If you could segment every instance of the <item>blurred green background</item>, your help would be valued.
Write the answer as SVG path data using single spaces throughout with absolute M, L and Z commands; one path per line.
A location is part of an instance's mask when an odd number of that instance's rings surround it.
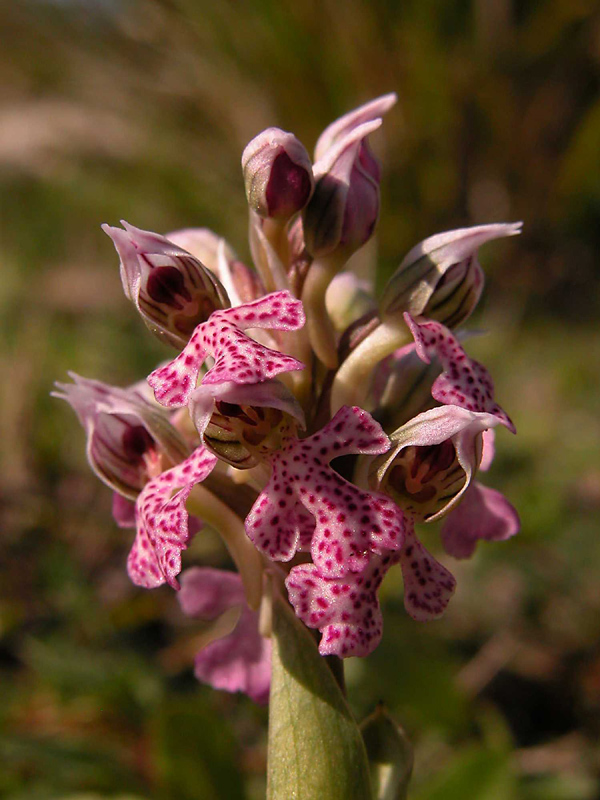
M 132 535 L 116 529 L 110 514 L 110 493 L 87 471 L 82 432 L 68 407 L 49 397 L 52 382 L 70 370 L 123 385 L 143 377 L 167 352 L 148 335 L 121 291 L 115 252 L 98 225 L 121 219 L 158 231 L 203 224 L 223 235 L 247 258 L 245 201 L 238 159 L 248 139 L 271 124 L 296 132 L 310 150 L 322 128 L 340 114 L 381 93 L 396 90 L 400 99 L 374 143 L 384 165 L 377 262 L 380 284 L 414 243 L 442 229 L 490 221 L 525 220 L 523 236 L 486 247 L 480 257 L 489 279 L 484 300 L 471 325 L 492 333 L 469 341 L 469 351 L 493 371 L 499 400 L 516 422 L 519 436 L 498 435 L 498 455 L 488 482 L 503 490 L 521 512 L 523 529 L 517 540 L 481 549 L 470 563 L 448 564 L 459 580 L 458 591 L 444 620 L 424 626 L 411 621 L 403 612 L 398 575 L 384 586 L 385 640 L 372 657 L 347 663 L 349 692 L 354 711 L 362 718 L 382 699 L 408 732 L 417 749 L 413 800 L 592 800 L 600 797 L 600 539 L 599 384 L 600 116 L 600 7 L 589 0 L 364 0 L 152 1 L 5 0 L 0 6 L 0 245 L 1 371 L 0 797 L 12 800 L 134 798 L 253 800 L 264 796 L 266 712 L 243 698 L 219 693 L 194 682 L 191 668 L 197 628 L 182 617 L 171 590 L 142 591 L 129 584 L 124 566 Z M 218 565 L 225 558 L 217 542 L 201 536 L 187 559 Z

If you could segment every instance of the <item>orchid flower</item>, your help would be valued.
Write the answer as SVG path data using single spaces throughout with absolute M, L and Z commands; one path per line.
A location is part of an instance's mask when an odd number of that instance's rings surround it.
M 163 236 L 139 229 L 123 221 L 124 230 L 104 225 L 103 229 L 112 239 L 121 261 L 121 276 L 125 294 L 135 305 L 149 329 L 163 340 L 176 347 L 183 346 L 198 323 L 208 318 L 215 309 L 227 307 L 230 303 L 227 293 L 216 276 L 195 257 Z
M 87 457 L 92 469 L 101 480 L 125 497 L 135 499 L 145 484 L 147 480 L 171 464 L 175 464 L 187 457 L 189 450 L 183 438 L 170 422 L 169 417 L 160 407 L 149 402 L 138 387 L 124 389 L 69 373 L 73 384 L 57 383 L 56 397 L 66 400 L 75 410 L 87 434 Z
M 397 566 L 403 574 L 405 610 L 417 621 L 441 616 L 455 590 L 454 576 L 420 541 L 414 525 L 447 516 L 441 535 L 446 552 L 461 559 L 472 554 L 478 540 L 506 540 L 518 530 L 518 515 L 506 499 L 474 478 L 491 463 L 493 429 L 502 426 L 514 433 L 514 424 L 496 400 L 488 370 L 467 356 L 452 328 L 467 318 L 479 299 L 484 280 L 476 249 L 489 241 L 519 233 L 521 224 L 478 225 L 430 237 L 408 252 L 380 299 L 371 296 L 372 281 L 359 281 L 345 266 L 350 255 L 371 237 L 379 215 L 380 168 L 368 141 L 397 99 L 391 93 L 367 103 L 328 126 L 317 142 L 314 165 L 296 136 L 272 127 L 254 137 L 242 158 L 249 210 L 249 240 L 256 271 L 238 260 L 232 248 L 216 232 L 188 227 L 164 236 L 123 223 L 125 230 L 104 226 L 118 250 L 123 287 L 149 328 L 180 353 L 148 376 L 156 404 L 137 389 L 120 389 L 74 376 L 74 384 L 59 384 L 57 395 L 71 403 L 86 430 L 89 462 L 100 478 L 117 491 L 113 508 L 117 523 L 137 530 L 127 566 L 135 584 L 151 589 L 164 583 L 177 590 L 185 614 L 215 623 L 222 637 L 205 642 L 194 665 L 198 678 L 218 688 L 245 692 L 260 703 L 268 698 L 271 643 L 258 632 L 257 608 L 268 608 L 274 593 L 284 592 L 303 625 L 320 632 L 321 655 L 367 656 L 381 640 L 383 624 L 378 592 L 387 572 Z M 179 578 L 184 553 L 205 525 L 219 532 L 239 574 L 192 566 Z

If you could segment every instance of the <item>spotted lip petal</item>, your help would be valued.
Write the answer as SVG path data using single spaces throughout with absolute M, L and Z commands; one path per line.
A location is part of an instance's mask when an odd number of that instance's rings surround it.
M 272 293 L 251 303 L 213 313 L 208 321 L 198 326 L 187 345 L 176 359 L 153 372 L 148 379 L 158 402 L 168 407 L 180 407 L 186 405 L 195 387 L 200 370 L 207 356 L 212 356 L 216 362 L 203 376 L 202 385 L 215 384 L 230 381 L 239 384 L 257 383 L 273 378 L 281 372 L 304 369 L 302 362 L 266 347 L 247 336 L 244 331 L 251 328 L 263 328 L 288 331 L 300 329 L 305 321 L 301 302 L 286 291 Z
M 401 548 L 403 540 L 404 518 L 397 506 L 385 495 L 363 491 L 343 478 L 328 465 L 334 457 L 350 454 L 379 454 L 389 449 L 389 439 L 369 414 L 360 408 L 343 407 L 322 430 L 303 440 L 293 440 L 272 458 L 272 478 L 257 499 L 246 520 L 246 532 L 257 548 L 274 560 L 288 561 L 292 558 L 300 546 L 300 530 L 306 530 L 306 520 L 297 521 L 297 508 L 299 504 L 315 518 L 311 547 L 312 559 L 323 575 L 340 576 L 351 570 L 358 571 L 367 565 L 371 553 Z
M 358 656 L 363 657 L 373 651 L 380 641 L 382 632 L 382 617 L 377 592 L 387 571 L 399 558 L 398 553 L 388 553 L 382 556 L 373 556 L 361 572 L 347 574 L 341 577 L 324 576 L 314 564 L 295 565 L 286 580 L 289 599 L 298 617 L 309 627 L 318 629 L 323 633 L 318 651 L 323 655 L 336 655 L 340 657 Z
M 415 339 L 417 354 L 426 363 L 430 363 L 432 358 L 437 358 L 442 366 L 443 372 L 434 382 L 432 388 L 432 397 L 444 404 L 453 404 L 475 412 L 488 413 L 497 417 L 500 423 L 516 434 L 514 425 L 506 413 L 493 399 L 494 391 L 492 379 L 487 370 L 478 362 L 469 358 L 455 336 L 441 323 L 433 321 L 417 322 L 406 312 L 404 317 Z
M 404 584 L 404 602 L 407 613 L 414 619 L 418 621 L 429 621 L 440 617 L 444 612 L 455 590 L 456 582 L 452 574 L 429 553 L 416 536 L 412 527 L 407 526 L 404 545 L 399 555 Z
M 228 610 L 237 606 L 240 610 L 240 616 L 233 630 L 225 636 L 212 641 L 201 649 L 195 660 L 195 674 L 197 679 L 217 689 L 233 692 L 241 691 L 260 704 L 266 703 L 269 695 L 271 663 L 271 642 L 260 635 L 258 627 L 258 613 L 252 611 L 246 606 L 243 587 L 239 575 L 218 569 L 194 567 L 185 571 L 181 578 L 181 590 L 177 595 L 182 609 L 186 615 L 212 621 Z
M 204 448 L 200 446 L 184 461 L 146 484 L 136 502 L 136 537 L 128 558 L 128 571 L 133 583 L 148 588 L 153 588 L 166 582 L 175 589 L 180 588 L 176 578 L 181 569 L 181 552 L 187 547 L 192 535 L 188 525 L 188 515 L 185 504 L 193 486 L 208 477 L 218 459 Z

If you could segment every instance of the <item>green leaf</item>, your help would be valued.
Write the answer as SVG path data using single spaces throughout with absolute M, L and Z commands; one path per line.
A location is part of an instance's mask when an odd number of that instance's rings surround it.
M 368 763 L 362 737 L 338 685 L 324 658 L 319 655 L 315 642 L 308 630 L 299 622 L 286 602 L 276 595 L 273 610 L 273 663 L 270 702 L 269 733 L 268 800 L 313 800 L 320 797 L 329 800 L 372 800 Z
M 373 793 L 376 800 L 405 800 L 413 766 L 413 752 L 412 747 L 403 729 L 393 720 L 381 703 L 373 713 L 362 722 L 360 727 L 369 760 Z

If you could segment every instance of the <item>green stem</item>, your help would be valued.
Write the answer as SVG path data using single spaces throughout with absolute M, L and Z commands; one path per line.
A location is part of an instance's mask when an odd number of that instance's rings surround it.
M 287 233 L 287 221 L 283 221 L 274 219 L 265 219 L 263 223 L 263 232 L 268 241 L 284 267 L 287 267 L 289 262 L 289 245 Z
M 337 272 L 340 266 L 337 260 L 317 259 L 311 265 L 305 280 L 302 295 L 302 300 L 307 320 L 308 335 L 312 346 L 319 359 L 330 369 L 335 369 L 338 363 L 337 348 L 335 331 L 327 311 L 325 301 L 325 294 L 330 282 Z
M 266 291 L 270 292 L 289 288 L 285 264 L 280 258 L 264 228 L 266 222 L 270 222 L 269 230 L 272 237 L 277 233 L 276 238 L 280 241 L 285 232 L 273 227 L 275 225 L 274 221 L 264 221 L 250 209 L 250 219 L 249 230 L 251 250 L 254 262 Z
M 382 322 L 352 351 L 339 368 L 333 382 L 331 394 L 331 412 L 332 416 L 342 405 L 361 405 L 365 399 L 370 388 L 370 380 L 375 365 L 380 361 L 408 342 L 410 338 L 406 325 L 402 322 L 394 320 L 387 320 Z
M 243 521 L 222 501 L 204 487 L 197 484 L 192 490 L 187 501 L 188 512 L 198 517 L 211 526 L 221 535 L 237 567 L 244 586 L 247 602 L 250 608 L 255 610 L 259 608 L 262 594 L 262 575 L 263 571 L 261 557 L 246 535 Z

